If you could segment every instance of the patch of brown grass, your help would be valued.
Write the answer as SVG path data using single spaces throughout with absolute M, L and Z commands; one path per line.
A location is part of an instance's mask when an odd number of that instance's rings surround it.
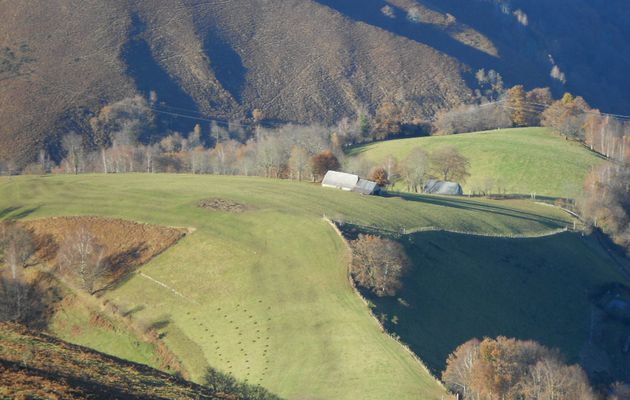
M 21 223 L 33 233 L 37 249 L 36 257 L 40 260 L 53 264 L 58 251 L 65 238 L 82 227 L 87 228 L 106 249 L 106 259 L 111 268 L 110 282 L 114 282 L 135 268 L 144 264 L 173 245 L 185 235 L 187 230 L 140 223 L 125 220 L 88 216 L 74 216 L 72 217 L 62 217 L 46 218 L 23 222 Z
M 252 208 L 246 205 L 229 200 L 218 198 L 211 198 L 209 199 L 205 199 L 198 202 L 198 207 L 215 211 L 220 211 L 234 213 L 241 213 L 246 211 Z

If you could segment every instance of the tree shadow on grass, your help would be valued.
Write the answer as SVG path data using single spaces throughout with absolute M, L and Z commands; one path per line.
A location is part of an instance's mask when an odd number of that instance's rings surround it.
M 0 220 L 4 219 L 8 219 L 15 220 L 22 219 L 28 216 L 37 211 L 41 207 L 35 207 L 25 208 L 22 206 L 9 206 L 0 210 Z
M 567 226 L 567 221 L 562 219 L 544 216 L 535 213 L 481 201 L 454 197 L 446 197 L 431 195 L 425 195 L 397 192 L 399 193 L 388 193 L 384 197 L 397 197 L 407 201 L 413 201 L 433 205 L 470 211 L 474 211 L 520 219 L 536 222 L 552 228 L 558 228 Z
M 146 243 L 141 243 L 122 252 L 110 256 L 104 261 L 110 266 L 106 284 L 95 292 L 95 294 L 101 293 L 108 290 L 112 290 L 120 287 L 130 279 L 135 271 L 140 265 L 139 261 L 142 257 L 142 253 L 148 250 L 148 247 Z

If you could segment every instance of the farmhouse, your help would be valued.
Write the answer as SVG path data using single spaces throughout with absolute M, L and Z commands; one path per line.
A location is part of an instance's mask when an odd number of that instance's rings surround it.
M 380 188 L 375 182 L 361 178 L 357 175 L 334 171 L 328 171 L 325 176 L 322 182 L 322 186 L 325 187 L 334 188 L 346 191 L 350 191 L 368 195 L 374 195 L 380 193 Z
M 424 187 L 424 193 L 433 194 L 448 195 L 459 196 L 463 195 L 463 191 L 461 186 L 459 183 L 453 182 L 443 181 L 431 179 L 426 184 Z

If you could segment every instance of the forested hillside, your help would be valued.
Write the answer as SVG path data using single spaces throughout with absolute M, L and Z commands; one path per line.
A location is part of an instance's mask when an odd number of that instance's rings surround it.
M 104 105 L 138 93 L 149 99 L 157 117 L 157 132 L 190 131 L 195 123 L 215 117 L 223 124 L 236 119 L 250 124 L 260 119 L 270 123 L 287 122 L 331 124 L 347 116 L 374 115 L 383 104 L 394 102 L 407 122 L 431 118 L 436 111 L 469 100 L 481 86 L 475 74 L 480 70 L 499 72 L 506 86 L 524 82 L 526 87 L 551 86 L 557 94 L 568 90 L 584 96 L 593 105 L 607 111 L 623 112 L 630 102 L 626 83 L 621 79 L 629 67 L 630 54 L 624 45 L 630 33 L 624 23 L 630 11 L 623 0 L 532 1 L 480 0 L 464 2 L 452 0 L 291 0 L 279 2 L 242 0 L 228 1 L 176 0 L 134 1 L 108 0 L 27 0 L 0 3 L 0 156 L 21 164 L 34 160 L 41 148 L 53 153 L 60 136 L 71 131 L 90 136 L 89 119 Z

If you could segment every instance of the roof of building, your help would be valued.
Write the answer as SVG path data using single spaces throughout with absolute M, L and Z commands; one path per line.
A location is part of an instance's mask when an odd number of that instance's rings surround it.
M 359 178 L 359 179 L 356 185 L 352 190 L 352 191 L 357 192 L 363 194 L 372 194 L 379 190 L 377 183 L 369 180 Z
M 322 182 L 322 186 L 335 188 L 339 189 L 350 190 L 354 189 L 360 179 L 357 175 L 340 172 L 331 170 L 327 172 Z
M 430 194 L 453 195 L 463 195 L 463 191 L 461 186 L 459 183 L 453 182 L 443 181 L 431 179 L 426 184 L 424 188 L 424 192 Z
M 362 179 L 357 175 L 334 171 L 328 171 L 325 176 L 322 182 L 322 186 L 340 189 L 348 191 L 351 191 L 363 194 L 373 194 L 379 190 L 377 183 L 366 179 Z

